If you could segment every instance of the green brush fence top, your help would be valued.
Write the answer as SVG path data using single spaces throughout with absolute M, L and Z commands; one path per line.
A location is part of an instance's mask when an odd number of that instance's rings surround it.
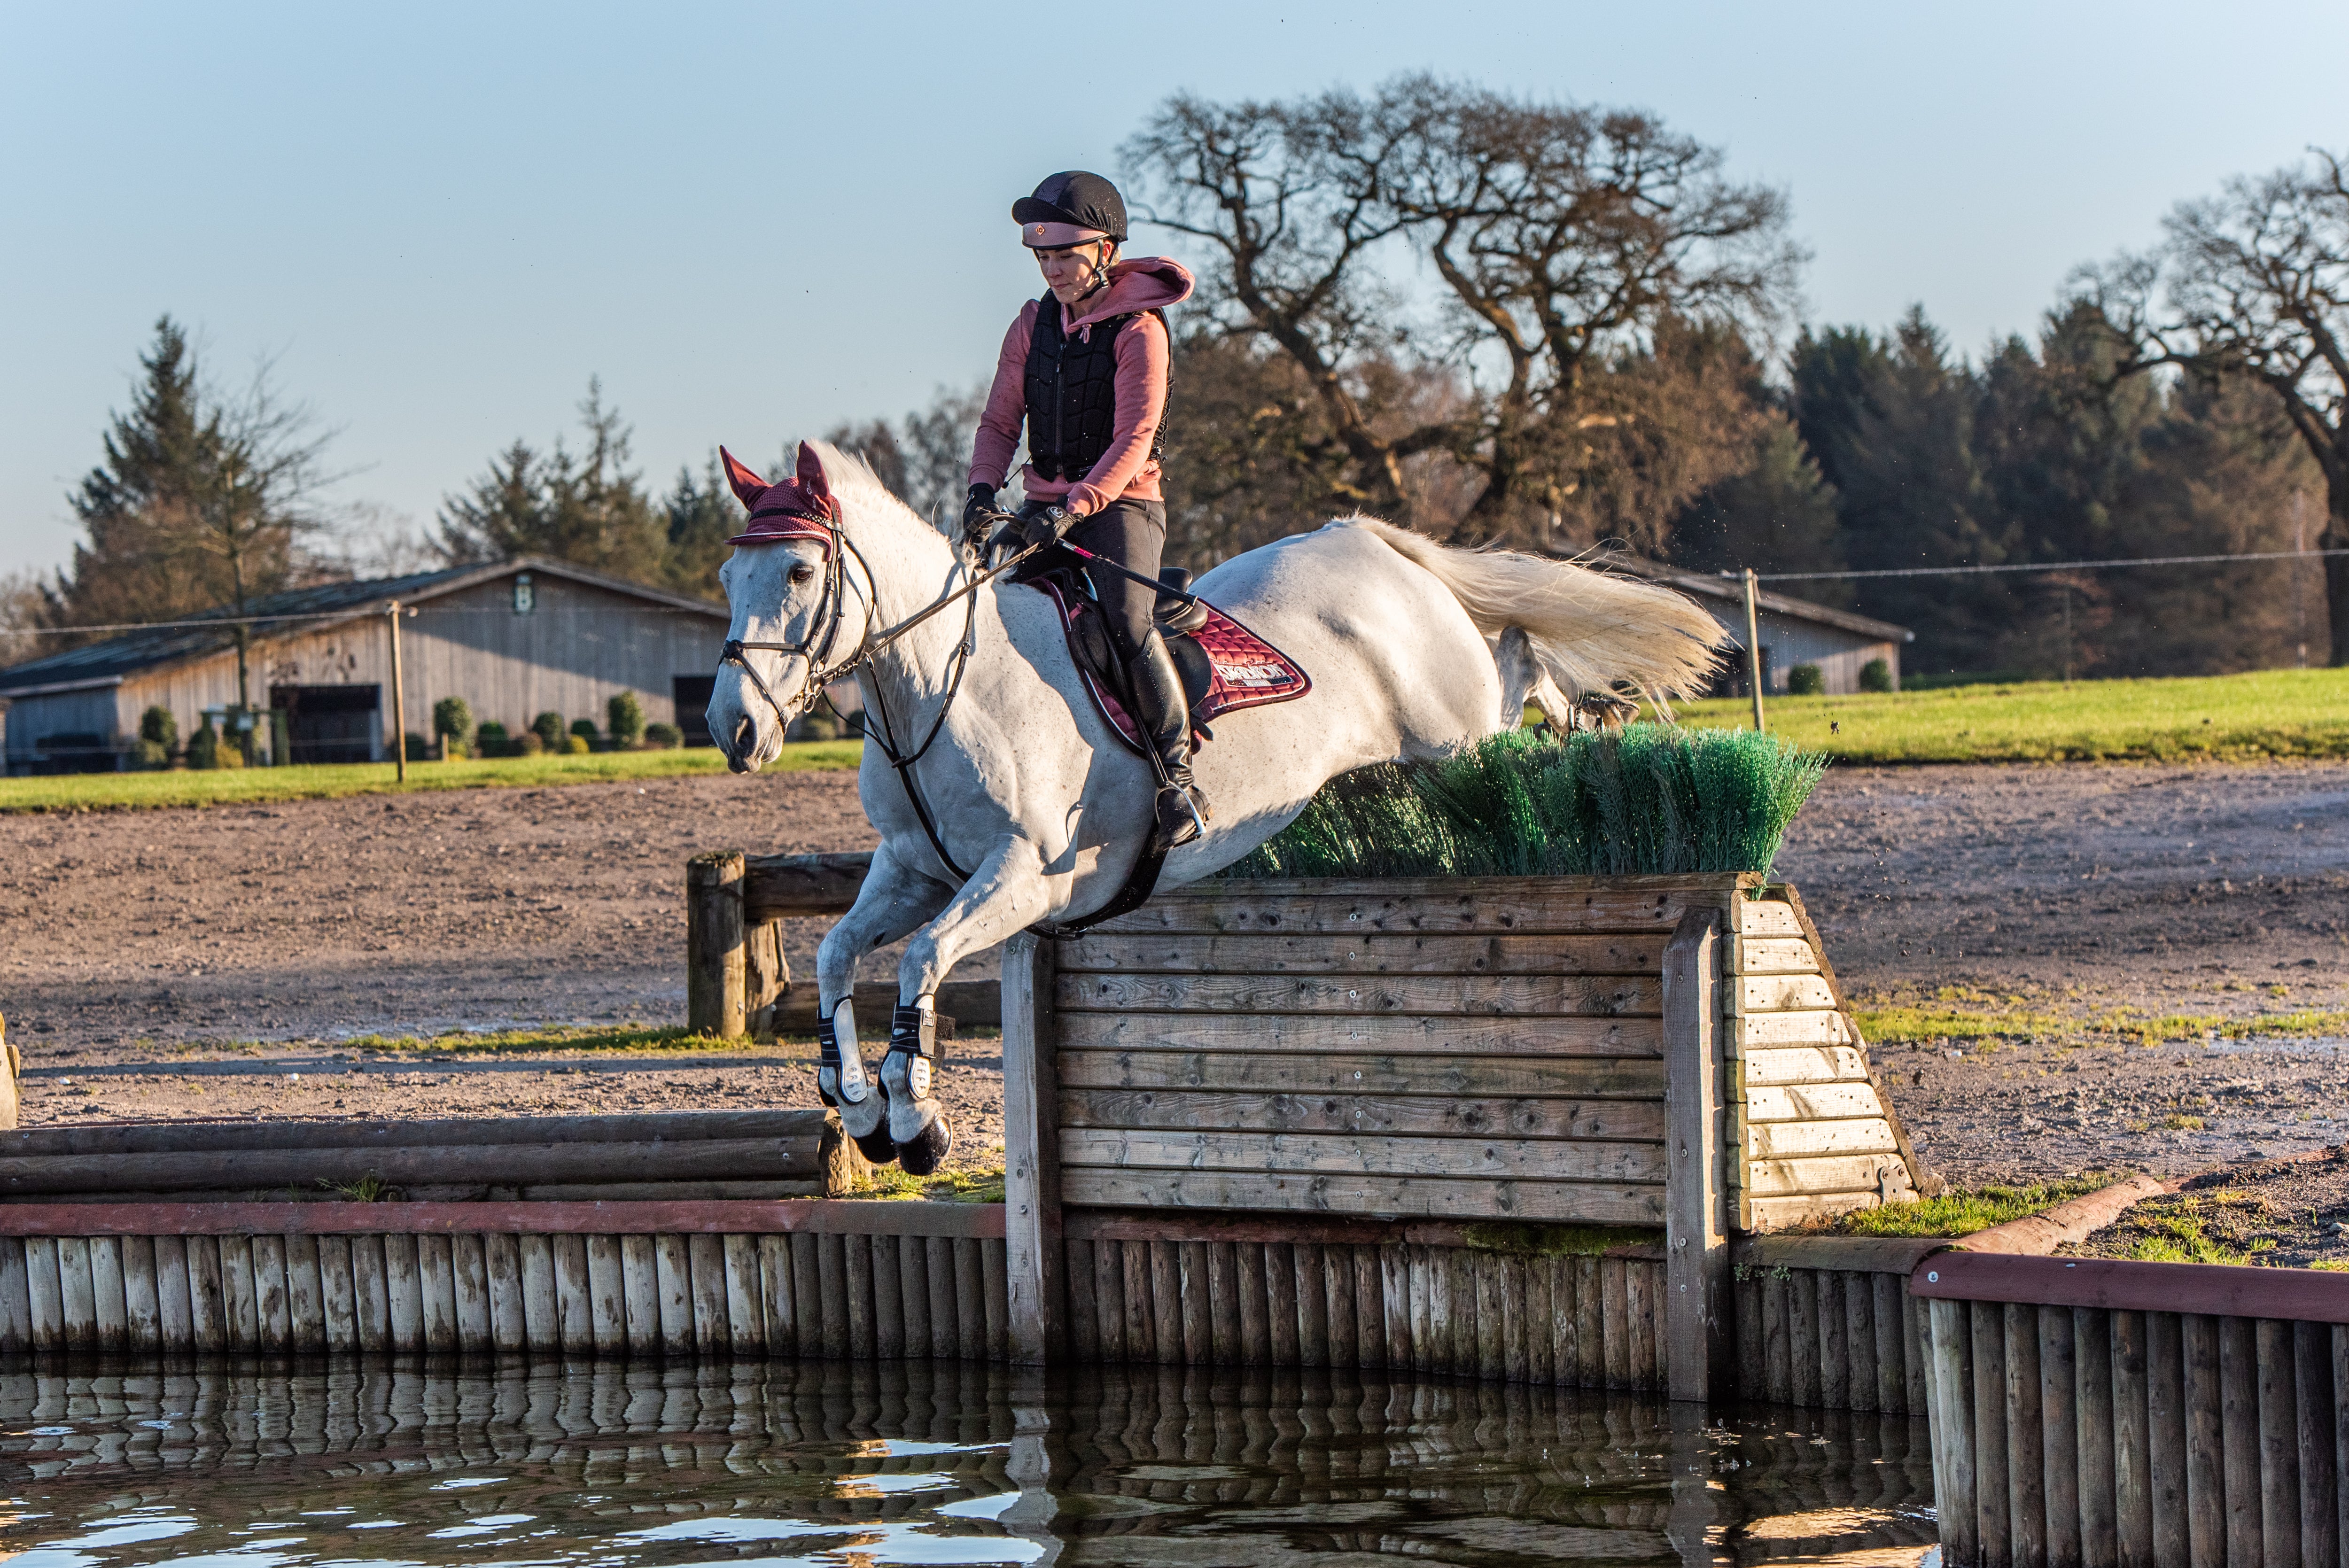
M 1575 734 L 1561 739 L 1534 731 L 1504 732 L 1445 759 L 1371 767 L 1332 780 L 1283 831 L 1224 872 L 1233 878 L 1577 875 L 1768 872 L 1789 825 L 1825 769 L 1826 759 L 1764 733 L 1636 724 L 1617 733 Z

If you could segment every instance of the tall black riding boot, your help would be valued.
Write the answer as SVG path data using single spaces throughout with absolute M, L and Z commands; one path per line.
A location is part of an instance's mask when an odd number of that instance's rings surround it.
M 1157 841 L 1164 849 L 1178 846 L 1198 838 L 1210 813 L 1204 792 L 1196 785 L 1191 770 L 1191 723 L 1186 695 L 1179 670 L 1154 625 L 1127 667 L 1142 732 L 1154 754 L 1164 781 L 1155 804 Z

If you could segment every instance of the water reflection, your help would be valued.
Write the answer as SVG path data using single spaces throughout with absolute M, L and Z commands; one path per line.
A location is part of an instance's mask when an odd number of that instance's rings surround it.
M 1673 1407 L 1607 1395 L 1308 1373 L 1210 1374 L 1138 1368 L 1041 1377 L 958 1366 L 760 1363 L 660 1367 L 536 1363 L 447 1369 L 347 1365 L 301 1371 L 0 1377 L 0 1548 L 21 1568 L 109 1568 L 116 1564 L 523 1563 L 622 1568 L 680 1563 L 1335 1565 L 1400 1554 L 1438 1563 L 1787 1562 L 1913 1563 L 1932 1538 L 1926 1429 L 1906 1418 L 1764 1411 L 1714 1428 Z

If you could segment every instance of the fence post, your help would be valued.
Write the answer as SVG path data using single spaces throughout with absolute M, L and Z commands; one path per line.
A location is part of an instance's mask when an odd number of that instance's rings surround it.
M 1065 1356 L 1064 1253 L 1058 1150 L 1057 1030 L 1053 1009 L 1057 947 L 1051 940 L 1023 932 L 1007 943 L 1002 964 L 1003 1121 L 1006 1150 L 1006 1219 L 1008 1302 L 1011 1359 L 1016 1363 L 1044 1366 Z
M 739 1038 L 746 1033 L 747 961 L 744 923 L 745 856 L 738 850 L 696 855 L 688 863 L 687 879 L 688 928 L 688 1029 L 718 1038 Z
M 1731 1393 L 1733 1341 L 1723 1165 L 1725 1138 L 1721 1054 L 1718 913 L 1693 910 L 1683 917 L 1666 951 L 1661 980 L 1668 1107 L 1665 1349 L 1670 1398 L 1709 1402 Z

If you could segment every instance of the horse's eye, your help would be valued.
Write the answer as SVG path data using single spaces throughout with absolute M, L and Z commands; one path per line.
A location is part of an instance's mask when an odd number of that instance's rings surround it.
M 815 574 L 812 566 L 803 563 L 793 566 L 789 578 L 793 584 L 802 584 L 812 580 Z

